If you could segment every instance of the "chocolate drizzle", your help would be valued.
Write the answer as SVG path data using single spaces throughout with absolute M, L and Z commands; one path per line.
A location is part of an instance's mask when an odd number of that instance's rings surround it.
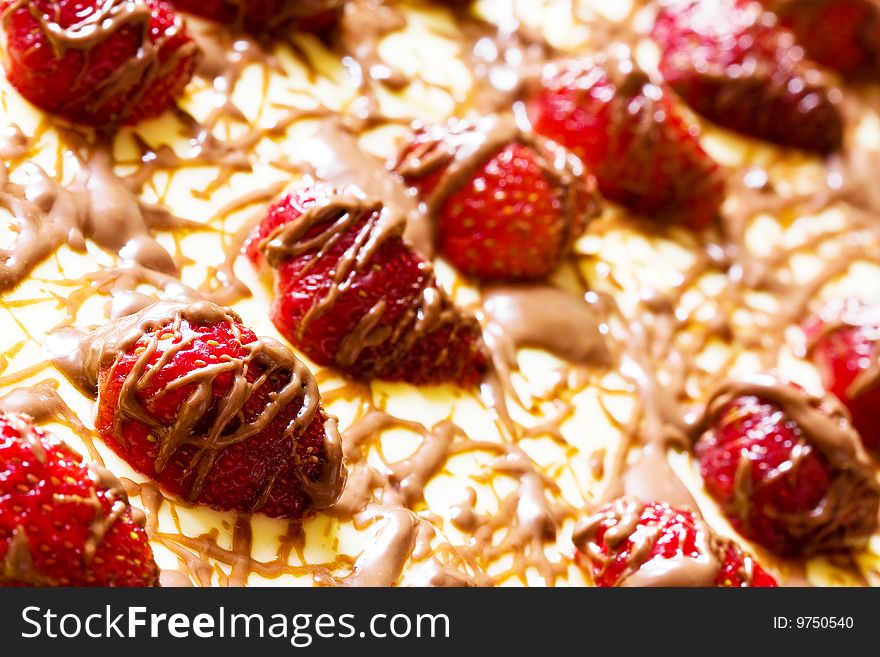
M 606 367 L 613 365 L 613 358 L 607 345 L 599 308 L 567 291 L 549 286 L 534 285 L 530 286 L 503 286 L 487 288 L 483 295 L 483 308 L 488 320 L 487 332 L 500 342 L 498 348 L 509 354 L 508 363 L 512 360 L 517 349 L 523 347 L 537 347 L 542 348 L 572 363 Z
M 433 254 L 433 231 L 427 214 L 403 183 L 374 158 L 367 154 L 359 147 L 355 137 L 332 120 L 322 124 L 315 135 L 298 143 L 295 148 L 294 164 L 320 180 L 327 181 L 339 187 L 356 187 L 369 197 L 383 202 L 386 212 L 396 217 L 393 221 L 401 221 L 405 224 L 404 237 L 422 256 L 429 257 Z
M 172 257 L 156 240 L 153 233 L 157 230 L 180 230 L 198 228 L 196 224 L 176 217 L 163 208 L 146 204 L 113 172 L 113 157 L 108 147 L 100 145 L 85 159 L 73 182 L 67 186 L 60 185 L 38 166 L 30 163 L 22 166 L 23 182 L 14 182 L 7 167 L 0 168 L 0 206 L 10 214 L 19 230 L 12 248 L 0 250 L 0 290 L 10 290 L 19 284 L 39 264 L 65 243 L 77 251 L 86 251 L 86 239 L 91 239 L 107 251 L 118 254 L 123 262 L 135 263 L 160 272 L 177 274 L 178 268 Z

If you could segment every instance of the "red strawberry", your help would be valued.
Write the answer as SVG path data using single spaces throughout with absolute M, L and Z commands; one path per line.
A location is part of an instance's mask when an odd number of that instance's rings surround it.
M 797 386 L 777 382 L 767 376 L 752 379 L 728 382 L 720 387 L 710 402 L 699 430 L 705 431 L 696 444 L 696 453 L 707 490 L 720 505 L 734 527 L 745 536 L 777 552 L 807 554 L 821 550 L 846 548 L 862 543 L 875 529 L 880 495 L 871 466 L 844 412 L 832 398 L 816 399 Z
M 406 182 L 416 188 L 435 217 L 439 251 L 462 272 L 489 280 L 544 278 L 553 271 L 582 232 L 596 204 L 581 163 L 560 150 L 556 152 L 519 130 L 512 118 L 487 117 L 476 121 L 453 120 L 448 125 L 421 129 L 412 136 L 395 169 Z
M 633 498 L 622 498 L 603 507 L 577 525 L 573 538 L 580 558 L 590 570 L 595 584 L 601 587 L 624 586 L 705 586 L 728 587 L 776 587 L 777 582 L 734 542 L 719 537 L 691 511 L 675 509 L 664 503 L 645 503 Z
M 686 121 L 666 90 L 654 84 L 629 59 L 593 60 L 582 59 L 551 64 L 546 67 L 540 89 L 530 102 L 530 113 L 536 131 L 563 145 L 584 161 L 597 178 L 600 190 L 604 196 L 638 213 L 678 221 L 696 230 L 705 229 L 717 215 L 725 193 L 724 182 L 717 164 L 703 151 L 698 139 L 698 130 Z
M 190 80 L 198 60 L 198 50 L 188 35 L 181 19 L 162 0 L 34 0 L 27 2 L 7 0 L 3 3 L 3 22 L 6 33 L 6 72 L 11 83 L 31 102 L 43 110 L 60 115 L 73 122 L 96 126 L 121 123 L 132 124 L 157 115 L 173 104 Z
M 716 580 L 716 587 L 734 587 L 738 588 L 751 587 L 762 588 L 777 587 L 778 585 L 775 579 L 765 571 L 761 567 L 752 557 L 743 552 L 739 545 L 732 541 L 726 541 L 726 546 L 724 550 L 721 571 Z
M 173 0 L 173 4 L 182 11 L 226 25 L 244 29 L 250 32 L 258 33 L 294 24 L 298 29 L 315 32 L 323 31 L 335 23 L 344 0 Z
M 794 35 L 777 24 L 776 16 L 762 10 L 760 4 L 750 0 L 671 0 L 659 11 L 652 34 L 661 49 L 660 70 L 667 82 L 695 111 L 725 128 L 781 145 L 826 154 L 839 150 L 843 140 L 843 119 L 833 98 L 834 94 L 823 82 L 820 73 L 803 61 L 803 51 L 795 46 Z
M 808 57 L 822 65 L 837 71 L 846 78 L 870 81 L 880 77 L 880 5 L 870 0 L 766 0 L 765 4 L 779 16 L 783 25 L 794 32 L 798 42 L 804 49 Z
M 344 479 L 335 422 L 321 410 L 316 382 L 306 368 L 282 345 L 266 338 L 257 338 L 232 312 L 206 302 L 185 304 L 162 302 L 105 326 L 89 336 L 86 354 L 100 354 L 92 360 L 99 363 L 96 429 L 106 444 L 138 471 L 155 479 L 169 492 L 218 509 L 257 512 L 274 517 L 301 518 L 315 508 L 325 508 L 337 499 Z
M 15 414 L 0 414 L 0 586 L 157 586 L 159 573 L 144 529 L 143 514 L 130 506 L 120 482 L 103 468 L 85 463 L 78 453 L 53 436 L 33 426 L 29 417 Z
M 437 286 L 431 265 L 402 241 L 403 223 L 379 203 L 363 199 L 358 189 L 350 188 L 340 191 L 321 183 L 297 189 L 271 206 L 267 216 L 246 248 L 255 264 L 265 260 L 276 269 L 276 293 L 270 316 L 280 332 L 317 364 L 335 367 L 350 377 L 367 380 L 377 378 L 420 384 L 453 382 L 467 388 L 479 383 L 488 363 L 477 320 L 462 313 Z
M 860 434 L 863 443 L 867 448 L 875 451 L 880 449 L 880 369 L 878 345 L 880 338 L 880 308 L 855 299 L 831 303 L 808 323 L 807 332 L 811 342 L 810 355 L 822 374 L 825 387 L 839 398 L 848 409 L 854 426 Z

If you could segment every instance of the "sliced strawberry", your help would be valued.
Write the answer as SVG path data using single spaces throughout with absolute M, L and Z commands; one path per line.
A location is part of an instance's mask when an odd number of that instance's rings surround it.
M 793 32 L 809 58 L 828 68 L 835 70 L 846 78 L 855 80 L 876 81 L 880 75 L 880 6 L 871 0 L 766 0 L 765 4 L 779 16 L 782 24 Z
M 511 118 L 488 117 L 475 121 L 453 120 L 447 125 L 421 129 L 413 135 L 395 168 L 407 183 L 415 187 L 434 215 L 439 252 L 462 272 L 487 280 L 536 279 L 545 277 L 553 271 L 582 232 L 597 203 L 591 191 L 592 180 L 586 176 L 581 163 L 558 149 L 554 152 L 545 144 L 522 132 Z
M 460 311 L 437 285 L 431 265 L 402 241 L 403 224 L 376 202 L 368 201 L 353 187 L 340 191 L 321 183 L 296 189 L 271 206 L 267 216 L 245 249 L 255 263 L 268 262 L 276 271 L 276 292 L 270 316 L 278 329 L 294 345 L 318 364 L 334 367 L 353 378 L 365 380 L 376 378 L 409 382 L 417 385 L 450 382 L 469 388 L 479 383 L 488 364 L 478 321 Z
M 3 23 L 6 34 L 6 72 L 10 82 L 31 102 L 45 111 L 60 115 L 73 122 L 100 127 L 122 123 L 132 124 L 159 114 L 172 105 L 189 82 L 198 60 L 198 50 L 189 36 L 181 19 L 161 0 L 102 1 L 96 0 L 34 0 L 30 2 L 7 2 L 3 4 Z
M 78 453 L 55 437 L 35 427 L 27 416 L 0 413 L 0 586 L 108 586 L 137 587 L 158 586 L 159 572 L 145 531 L 143 513 L 131 507 L 119 480 L 102 468 L 85 463 Z
M 584 161 L 597 180 L 602 195 L 638 213 L 684 224 L 696 230 L 705 229 L 717 215 L 725 193 L 725 185 L 719 167 L 700 147 L 697 128 L 685 120 L 665 89 L 654 84 L 629 59 L 603 58 L 596 61 L 585 59 L 564 61 L 547 66 L 539 90 L 529 103 L 530 113 L 536 131 L 563 145 Z
M 812 397 L 796 386 L 760 377 L 724 384 L 710 401 L 704 425 L 706 430 L 696 445 L 696 453 L 707 490 L 720 505 L 733 526 L 746 537 L 780 553 L 808 554 L 823 550 L 846 548 L 862 544 L 875 529 L 880 495 L 873 471 L 843 410 L 830 398 L 822 400 Z
M 652 33 L 661 50 L 660 70 L 667 82 L 695 111 L 721 126 L 755 138 L 824 155 L 840 150 L 843 140 L 844 125 L 833 91 L 825 84 L 820 73 L 806 61 L 791 32 L 781 27 L 773 14 L 763 11 L 759 3 L 748 0 L 670 0 L 659 11 Z
M 344 478 L 335 423 L 320 407 L 317 386 L 309 371 L 283 346 L 266 338 L 257 338 L 234 314 L 210 303 L 182 304 L 162 302 L 103 327 L 90 337 L 90 353 L 99 353 L 97 430 L 103 441 L 136 470 L 157 480 L 169 492 L 210 507 L 298 519 L 333 503 L 339 495 Z
M 666 504 L 657 502 L 645 503 L 637 499 L 626 497 L 604 506 L 578 524 L 573 537 L 579 557 L 589 570 L 596 585 L 602 587 L 625 586 L 692 586 L 743 587 L 776 587 L 777 582 L 733 542 L 719 537 L 691 511 L 675 509 Z

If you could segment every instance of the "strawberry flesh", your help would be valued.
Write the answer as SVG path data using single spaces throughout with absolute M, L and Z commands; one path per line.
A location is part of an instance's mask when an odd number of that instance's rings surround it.
M 186 31 L 184 24 L 167 3 L 160 0 L 148 0 L 100 2 L 96 0 L 35 0 L 26 3 L 5 1 L 2 17 L 6 35 L 6 71 L 8 79 L 20 93 L 37 107 L 73 122 L 98 127 L 121 124 L 134 124 L 160 114 L 174 103 L 191 79 L 198 60 L 198 50 Z
M 0 586 L 64 586 L 137 587 L 158 586 L 159 572 L 145 531 L 141 512 L 132 509 L 119 481 L 98 467 L 86 464 L 77 452 L 53 436 L 34 426 L 26 416 L 0 413 Z
M 605 60 L 572 60 L 547 66 L 539 89 L 530 102 L 530 114 L 536 131 L 569 149 L 584 162 L 596 178 L 602 195 L 632 211 L 665 222 L 680 223 L 699 231 L 709 226 L 717 215 L 725 193 L 725 185 L 719 167 L 700 146 L 697 127 L 687 122 L 666 89 L 655 84 L 628 59 L 609 58 Z
M 697 112 L 717 124 L 733 131 L 780 145 L 826 155 L 841 150 L 844 130 L 843 120 L 834 97 L 835 93 L 823 80 L 820 72 L 805 61 L 792 33 L 780 26 L 775 16 L 749 0 L 673 0 L 662 6 L 651 33 L 661 50 L 659 69 L 668 84 Z
M 622 498 L 599 509 L 576 529 L 574 538 L 579 561 L 586 565 L 597 587 L 610 587 L 636 583 L 641 584 L 692 586 L 699 585 L 722 587 L 775 587 L 777 582 L 733 542 L 716 536 L 693 512 L 674 508 L 659 502 L 644 503 L 633 498 Z

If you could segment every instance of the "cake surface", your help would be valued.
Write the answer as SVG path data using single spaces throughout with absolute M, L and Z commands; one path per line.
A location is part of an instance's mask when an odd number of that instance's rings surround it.
M 605 201 L 562 264 L 541 282 L 478 284 L 433 253 L 433 226 L 405 184 L 390 171 L 413 121 L 429 124 L 506 112 L 524 118 L 523 90 L 547 61 L 625 48 L 647 73 L 657 77 L 658 49 L 648 36 L 656 6 L 626 1 L 486 0 L 466 4 L 351 0 L 330 35 L 292 30 L 270 41 L 186 16 L 203 60 L 176 108 L 107 137 L 66 123 L 34 108 L 5 79 L 0 87 L 1 210 L 11 219 L 0 224 L 0 288 L 0 410 L 26 412 L 121 480 L 132 504 L 146 511 L 146 526 L 165 585 L 589 585 L 592 578 L 574 553 L 587 515 L 624 494 L 693 508 L 718 536 L 737 540 L 780 584 L 869 585 L 880 584 L 880 533 L 855 549 L 784 558 L 741 537 L 705 489 L 692 450 L 705 409 L 721 381 L 772 373 L 821 395 L 821 375 L 811 363 L 804 323 L 828 301 L 856 297 L 880 304 L 880 202 L 873 179 L 880 164 L 880 87 L 833 80 L 845 126 L 842 151 L 829 158 L 746 138 L 682 110 L 700 127 L 700 144 L 724 169 L 727 192 L 718 222 L 701 234 L 675 223 L 659 224 Z M 350 379 L 297 353 L 314 376 L 327 414 L 337 417 L 348 480 L 338 500 L 301 522 L 210 509 L 166 493 L 94 437 L 95 401 L 70 382 L 62 365 L 71 352 L 70 330 L 88 331 L 156 301 L 229 305 L 254 334 L 285 341 L 269 317 L 273 284 L 241 254 L 246 239 L 273 200 L 304 179 L 355 187 L 405 218 L 404 240 L 433 262 L 439 286 L 481 325 L 491 365 L 480 386 L 417 385 Z M 88 207 L 86 220 L 66 226 L 74 207 Z

